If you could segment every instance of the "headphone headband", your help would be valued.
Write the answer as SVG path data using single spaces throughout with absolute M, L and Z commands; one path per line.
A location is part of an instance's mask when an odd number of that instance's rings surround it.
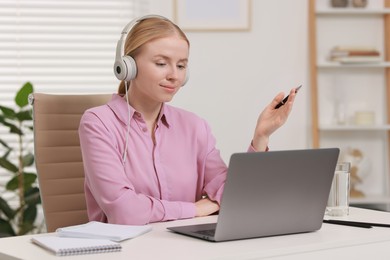
M 116 50 L 116 54 L 114 66 L 114 72 L 116 77 L 120 80 L 129 81 L 135 78 L 137 71 L 137 67 L 135 61 L 132 57 L 125 54 L 125 43 L 128 35 L 135 25 L 144 20 L 152 18 L 155 18 L 163 20 L 170 21 L 168 18 L 158 15 L 145 15 L 132 20 L 128 23 L 124 28 L 121 33 L 120 39 L 118 40 Z M 183 85 L 187 82 L 189 76 L 189 72 L 187 70 L 186 74 L 186 78 Z
M 162 16 L 158 15 L 146 15 L 134 19 L 127 24 L 122 31 L 120 39 L 118 40 L 116 52 L 116 61 L 117 61 L 121 60 L 124 55 L 125 57 L 125 51 L 124 53 L 126 39 L 128 34 L 132 29 L 135 25 L 142 21 L 146 19 L 152 18 L 156 18 L 169 21 L 168 20 L 168 19 Z

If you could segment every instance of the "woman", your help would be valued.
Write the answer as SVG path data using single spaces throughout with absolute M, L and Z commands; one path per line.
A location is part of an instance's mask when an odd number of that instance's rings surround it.
M 226 176 L 227 168 L 215 146 L 216 142 L 206 121 L 192 113 L 167 105 L 185 82 L 188 71 L 189 41 L 180 28 L 165 18 L 151 17 L 142 19 L 133 26 L 127 37 L 125 45 L 125 54 L 132 57 L 135 61 L 137 69 L 136 76 L 128 82 L 121 82 L 118 93 L 113 95 L 112 100 L 105 105 L 87 110 L 81 120 L 79 132 L 85 172 L 85 190 L 89 219 L 99 221 L 112 223 L 138 225 L 154 222 L 205 216 L 218 211 Z M 295 93 L 293 88 L 287 103 L 279 109 L 274 108 L 283 98 L 283 93 L 278 94 L 259 116 L 253 139 L 247 151 L 266 151 L 268 144 L 269 136 L 286 121 L 294 101 Z

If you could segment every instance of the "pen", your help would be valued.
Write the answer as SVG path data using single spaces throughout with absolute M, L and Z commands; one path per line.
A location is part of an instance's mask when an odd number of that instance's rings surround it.
M 282 106 L 286 103 L 289 97 L 289 95 L 287 96 L 280 102 L 275 106 L 275 109 L 277 109 Z M 295 89 L 295 93 L 299 92 L 298 91 L 302 86 L 301 84 L 300 86 Z
M 374 227 L 374 226 L 377 227 L 385 227 L 390 228 L 390 224 L 379 223 L 365 222 L 350 221 L 336 220 L 327 220 L 329 221 L 342 223 L 351 224 L 356 224 L 360 225 L 358 224 L 368 225 Z
M 370 223 L 358 222 L 349 221 L 333 220 L 323 220 L 323 223 L 333 224 L 340 225 L 350 226 L 364 228 L 372 228 L 372 225 Z

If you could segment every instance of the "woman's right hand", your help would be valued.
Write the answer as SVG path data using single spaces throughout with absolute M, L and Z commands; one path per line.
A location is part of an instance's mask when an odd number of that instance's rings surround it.
M 284 93 L 279 93 L 272 101 L 262 112 L 259 117 L 257 123 L 253 139 L 252 140 L 252 144 L 256 151 L 265 151 L 268 145 L 270 135 L 285 123 L 292 109 L 294 102 L 296 94 L 296 89 L 291 89 L 288 100 L 284 105 L 279 108 L 275 108 L 278 103 L 282 101 L 284 97 Z

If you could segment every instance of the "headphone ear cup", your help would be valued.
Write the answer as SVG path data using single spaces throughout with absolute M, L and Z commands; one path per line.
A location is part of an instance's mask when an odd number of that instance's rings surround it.
M 186 72 L 186 76 L 184 81 L 182 85 L 183 86 L 188 82 L 190 74 L 189 68 L 187 66 Z
M 126 76 L 127 72 L 127 69 L 125 64 L 123 60 L 121 58 L 120 60 L 116 60 L 114 66 L 114 73 L 118 80 L 124 80 Z
M 129 81 L 135 78 L 137 74 L 137 68 L 135 60 L 130 56 L 123 56 L 122 59 L 126 67 L 126 73 L 124 79 L 125 81 Z

